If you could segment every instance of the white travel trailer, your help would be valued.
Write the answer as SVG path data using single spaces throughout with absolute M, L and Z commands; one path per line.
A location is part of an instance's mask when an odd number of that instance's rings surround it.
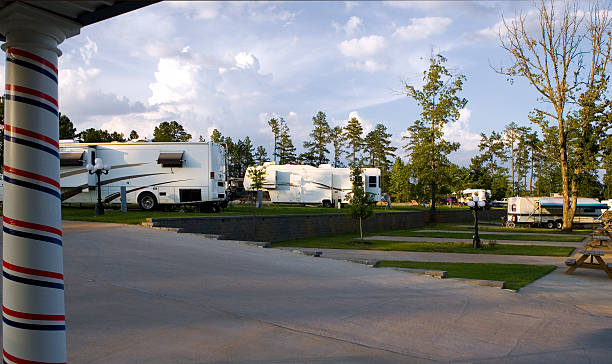
M 147 142 L 109 143 L 60 143 L 61 187 L 62 203 L 93 203 L 97 201 L 96 175 L 89 174 L 86 167 L 88 163 L 94 164 L 95 158 L 102 158 L 102 163 L 111 167 L 109 173 L 101 175 L 101 188 L 103 203 L 120 203 L 120 186 L 126 186 L 128 204 L 137 204 L 144 210 L 153 210 L 157 205 L 172 204 L 196 204 L 214 211 L 227 204 L 225 192 L 225 159 L 222 147 L 214 143 L 163 143 Z
M 350 177 L 350 168 L 335 168 L 327 164 L 316 167 L 308 165 L 277 165 L 271 161 L 264 164 L 266 169 L 265 178 L 262 190 L 268 192 L 273 203 L 321 204 L 326 207 L 332 207 L 338 203 L 343 204 L 348 202 L 349 194 L 352 190 L 352 183 Z M 372 194 L 375 201 L 379 201 L 381 197 L 380 180 L 381 170 L 377 168 L 363 168 L 363 178 L 366 193 Z M 254 191 L 248 169 L 244 179 L 244 186 L 246 190 Z
M 523 224 L 528 225 L 545 226 L 549 228 L 561 228 L 562 224 L 562 198 L 556 197 L 512 197 L 508 199 L 508 206 L 507 215 L 508 221 L 518 225 Z M 579 225 L 590 225 L 600 223 L 600 216 L 609 206 L 592 198 L 577 198 L 577 207 L 573 223 Z

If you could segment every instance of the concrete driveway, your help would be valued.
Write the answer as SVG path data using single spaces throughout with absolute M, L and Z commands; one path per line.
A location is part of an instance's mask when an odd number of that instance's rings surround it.
M 207 240 L 195 235 L 158 231 L 136 226 L 64 222 L 64 233 L 68 350 L 70 363 L 378 363 L 467 362 L 524 363 L 545 362 L 566 363 L 612 363 L 612 317 L 590 313 L 571 305 L 496 289 L 440 280 L 388 270 L 376 270 L 358 264 L 299 255 L 276 249 L 263 249 L 230 242 Z

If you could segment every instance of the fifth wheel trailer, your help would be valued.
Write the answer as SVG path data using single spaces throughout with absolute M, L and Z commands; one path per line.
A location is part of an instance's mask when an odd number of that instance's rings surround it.
M 88 173 L 87 164 L 94 164 L 95 158 L 101 158 L 103 163 L 111 166 L 109 173 L 101 175 L 101 190 L 103 203 L 120 203 L 120 187 L 125 185 L 127 194 L 127 204 L 137 204 L 144 210 L 150 210 L 159 205 L 184 204 L 196 204 L 216 212 L 227 203 L 225 192 L 225 161 L 223 147 L 214 143 L 183 143 L 179 142 L 167 143 L 146 142 L 110 143 L 62 143 L 60 145 L 60 171 L 61 198 L 63 203 L 94 203 L 97 199 L 97 186 L 96 176 Z
M 508 201 L 507 220 L 517 225 L 528 225 L 545 226 L 549 228 L 561 228 L 563 215 L 562 208 L 562 198 L 554 197 L 510 197 Z M 578 225 L 591 225 L 600 223 L 602 212 L 608 209 L 607 205 L 592 198 L 578 198 L 576 212 L 572 223 Z
M 265 176 L 262 190 L 268 192 L 273 203 L 321 204 L 326 207 L 332 207 L 338 203 L 343 204 L 349 202 L 349 194 L 352 190 L 352 183 L 350 177 L 351 168 L 335 168 L 328 164 L 324 164 L 317 167 L 306 165 L 278 165 L 268 161 L 265 165 Z M 372 194 L 375 201 L 379 201 L 381 197 L 380 180 L 381 170 L 377 168 L 364 168 L 362 177 L 364 184 L 365 192 Z M 244 177 L 244 189 L 254 191 L 251 178 L 249 176 L 249 170 L 254 167 L 249 167 Z

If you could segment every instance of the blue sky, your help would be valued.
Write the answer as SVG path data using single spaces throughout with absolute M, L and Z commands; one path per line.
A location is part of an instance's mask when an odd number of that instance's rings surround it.
M 235 139 L 250 136 L 256 145 L 264 145 L 270 153 L 273 139 L 266 121 L 275 115 L 287 119 L 295 143 L 300 149 L 312 126 L 312 117 L 320 110 L 325 112 L 331 125 L 342 125 L 352 116 L 357 116 L 368 129 L 380 121 L 393 133 L 395 145 L 402 146 L 401 135 L 419 115 L 420 110 L 414 101 L 402 94 L 403 81 L 419 86 L 431 51 L 447 56 L 449 68 L 468 77 L 461 95 L 469 100 L 461 119 L 447 130 L 448 138 L 462 143 L 462 149 L 451 157 L 455 161 L 465 165 L 476 152 L 480 132 L 499 130 L 512 121 L 528 126 L 527 115 L 538 103 L 536 93 L 521 79 L 512 85 L 490 68 L 490 64 L 508 63 L 507 54 L 500 48 L 496 33 L 502 16 L 513 17 L 517 10 L 529 11 L 532 2 L 458 1 L 436 2 L 405 2 L 187 2 L 163 2 L 82 29 L 81 35 L 67 40 L 60 47 L 64 53 L 60 60 L 60 108 L 80 130 L 91 127 L 128 132 L 133 128 L 142 136 L 151 137 L 154 126 L 165 120 L 179 120 L 196 139 L 200 134 L 207 138 L 213 127 Z

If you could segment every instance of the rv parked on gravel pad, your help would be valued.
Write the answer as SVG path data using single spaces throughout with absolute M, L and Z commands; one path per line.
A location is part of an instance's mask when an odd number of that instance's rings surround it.
M 562 198 L 556 197 L 512 197 L 508 199 L 508 205 L 507 216 L 508 222 L 517 225 L 541 226 L 549 228 L 562 228 L 563 209 Z M 607 210 L 608 206 L 592 198 L 578 198 L 576 212 L 572 223 L 577 225 L 590 226 L 601 223 L 601 216 L 603 211 Z

